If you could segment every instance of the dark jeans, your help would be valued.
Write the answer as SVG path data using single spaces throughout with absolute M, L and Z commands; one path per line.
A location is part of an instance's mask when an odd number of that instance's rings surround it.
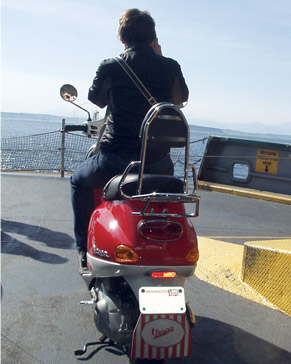
M 114 153 L 108 153 L 100 152 L 100 153 L 84 161 L 75 171 L 71 178 L 71 196 L 74 215 L 74 228 L 77 250 L 87 250 L 87 235 L 88 227 L 91 215 L 94 210 L 94 194 L 93 190 L 103 188 L 108 181 L 117 174 L 122 174 L 132 159 L 129 157 L 125 159 Z M 149 165 L 145 170 L 146 173 L 173 175 L 173 164 L 168 154 L 165 158 L 154 164 Z

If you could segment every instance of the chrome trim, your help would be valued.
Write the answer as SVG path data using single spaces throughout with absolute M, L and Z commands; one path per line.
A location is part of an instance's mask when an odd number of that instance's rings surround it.
M 179 121 L 183 119 L 182 118 L 178 116 L 164 115 L 158 115 L 157 118 L 162 119 L 171 120 L 175 120 Z
M 101 250 L 97 247 L 96 242 L 95 238 L 94 240 L 93 238 L 93 251 L 95 255 L 106 258 L 109 258 L 109 255 L 107 251 L 105 250 Z
M 146 154 L 146 150 L 148 138 L 148 130 L 151 123 L 162 109 L 167 107 L 171 108 L 175 110 L 180 114 L 181 118 L 180 120 L 183 120 L 187 129 L 187 137 L 185 155 L 185 159 L 184 182 L 184 193 L 188 193 L 188 175 L 189 153 L 189 137 L 190 133 L 189 130 L 189 126 L 185 117 L 180 108 L 173 104 L 162 102 L 164 103 L 159 103 L 151 107 L 151 108 L 146 115 L 143 121 L 142 126 L 140 130 L 140 138 L 142 135 L 142 140 L 141 155 L 140 159 L 141 163 L 139 171 L 139 180 L 137 194 L 141 194 L 142 186 L 142 180 L 144 172 L 145 160 Z
M 189 166 L 192 170 L 193 176 L 193 187 L 194 185 L 193 192 L 191 193 L 196 194 L 198 189 L 198 185 L 197 174 L 196 169 L 193 164 L 189 164 Z
M 91 279 L 95 277 L 99 277 L 102 278 L 110 276 L 114 277 L 123 276 L 127 278 L 127 276 L 132 276 L 132 278 L 136 280 L 139 277 L 144 277 L 149 276 L 150 272 L 156 270 L 157 268 L 161 270 L 167 270 L 171 269 L 176 271 L 178 275 L 185 277 L 192 276 L 196 268 L 197 264 L 189 265 L 178 266 L 174 265 L 161 266 L 149 265 L 123 264 L 116 262 L 105 260 L 92 255 L 89 253 L 87 253 L 87 260 L 93 270 L 89 270 L 87 274 L 81 274 L 84 279 L 86 278 Z
M 142 237 L 146 239 L 147 240 L 159 242 L 173 242 L 179 240 L 182 236 L 184 232 L 183 226 L 179 222 L 171 220 L 166 220 L 162 219 L 164 220 L 149 220 L 141 221 L 138 226 L 139 231 Z M 178 237 L 174 239 L 153 239 L 146 236 L 142 233 L 141 229 L 143 225 L 149 224 L 150 223 L 166 223 L 175 224 L 180 226 L 181 230 L 179 237 Z M 166 214 L 165 214 L 165 215 L 169 216 Z
M 142 137 L 142 143 L 140 161 L 134 161 L 129 164 L 125 170 L 122 176 L 118 186 L 119 193 L 122 198 L 131 200 L 144 201 L 145 205 L 140 212 L 130 212 L 134 215 L 161 217 L 196 217 L 199 215 L 200 201 L 200 197 L 196 195 L 198 188 L 197 174 L 194 165 L 189 164 L 189 126 L 182 112 L 179 107 L 173 104 L 164 102 L 152 106 L 144 118 L 140 132 L 140 137 Z M 158 193 L 154 192 L 149 194 L 141 194 L 145 164 L 147 142 L 149 138 L 148 135 L 148 130 L 151 123 L 156 117 L 168 119 L 183 120 L 187 128 L 187 137 L 185 149 L 184 183 L 183 194 L 167 193 Z M 162 203 L 160 202 L 185 203 L 195 203 L 195 209 L 194 213 L 186 214 L 178 214 L 156 213 L 153 212 L 145 213 L 150 203 Z M 136 194 L 131 196 L 127 195 L 123 192 L 122 186 L 124 185 L 126 178 L 130 171 L 134 166 L 139 166 L 138 179 L 138 184 Z M 156 115 L 164 108 L 171 108 L 177 111 L 181 117 L 177 116 L 163 115 Z M 193 179 L 193 185 L 194 187 L 192 193 L 188 193 L 188 176 L 190 167 L 192 169 Z
M 125 182 L 125 180 L 130 171 L 133 167 L 141 164 L 141 161 L 132 161 L 126 168 L 120 180 L 118 187 L 119 194 L 124 198 L 126 199 L 130 199 L 133 197 L 128 195 L 127 195 L 122 191 L 122 187 Z
M 147 140 L 156 141 L 162 141 L 166 140 L 174 142 L 186 142 L 187 140 L 186 138 L 178 137 L 164 137 L 160 136 L 158 137 L 152 136 L 147 138 L 149 139 Z
M 198 216 L 200 209 L 200 197 L 195 195 L 168 194 L 167 195 L 154 193 L 151 195 L 141 195 L 131 196 L 131 200 L 144 201 L 146 202 L 143 208 L 140 212 L 136 212 L 132 211 L 131 214 L 141 216 L 164 217 L 191 217 L 193 218 Z M 147 209 L 150 203 L 162 203 L 160 202 L 169 203 L 190 203 L 195 204 L 195 209 L 194 213 L 178 214 L 170 214 L 165 212 L 161 213 L 150 212 L 148 213 L 145 212 Z

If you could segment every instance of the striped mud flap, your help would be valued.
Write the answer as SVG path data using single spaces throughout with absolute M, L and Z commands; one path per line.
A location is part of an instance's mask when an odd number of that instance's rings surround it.
M 131 357 L 131 359 L 154 359 L 158 360 L 163 359 L 179 358 L 191 356 L 192 347 L 191 330 L 186 314 L 141 314 L 138 321 L 133 334 Z

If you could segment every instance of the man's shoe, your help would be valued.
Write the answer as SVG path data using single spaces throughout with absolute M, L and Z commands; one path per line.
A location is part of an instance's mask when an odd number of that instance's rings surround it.
M 78 250 L 77 252 L 77 256 L 79 264 L 79 273 L 82 274 L 83 272 L 88 270 L 87 266 L 87 262 L 86 251 L 82 250 Z

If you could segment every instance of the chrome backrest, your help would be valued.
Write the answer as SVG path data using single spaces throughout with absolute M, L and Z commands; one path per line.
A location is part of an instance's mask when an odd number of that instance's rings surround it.
M 141 194 L 142 188 L 142 178 L 144 173 L 147 149 L 150 147 L 163 148 L 185 148 L 184 173 L 183 179 L 184 181 L 184 191 L 186 194 L 188 187 L 188 175 L 189 153 L 189 127 L 186 119 L 180 108 L 173 104 L 167 103 L 160 103 L 155 105 L 149 110 L 144 119 L 140 129 L 141 149 L 139 175 L 139 182 L 137 194 Z
M 190 136 L 188 123 L 183 113 L 179 107 L 170 103 L 158 103 L 151 107 L 144 119 L 140 129 L 141 149 L 140 160 L 131 162 L 126 169 L 119 183 L 118 189 L 121 196 L 126 199 L 137 199 L 146 201 L 144 208 L 139 214 L 151 216 L 156 216 L 156 214 L 150 215 L 145 212 L 150 202 L 172 202 L 195 203 L 196 209 L 195 214 L 187 214 L 182 216 L 189 216 L 194 217 L 198 216 L 199 210 L 199 198 L 196 194 L 197 190 L 197 179 L 195 167 L 189 164 L 189 136 Z M 143 182 L 146 163 L 146 158 L 147 150 L 152 147 L 161 148 L 185 148 L 183 168 L 184 166 L 183 181 L 183 193 L 154 192 L 145 194 L 143 192 Z M 133 169 L 138 167 L 138 178 L 136 186 L 136 194 L 129 196 L 123 191 L 122 186 L 126 183 L 126 179 Z M 188 194 L 188 180 L 189 168 L 193 171 L 193 189 L 192 193 Z

